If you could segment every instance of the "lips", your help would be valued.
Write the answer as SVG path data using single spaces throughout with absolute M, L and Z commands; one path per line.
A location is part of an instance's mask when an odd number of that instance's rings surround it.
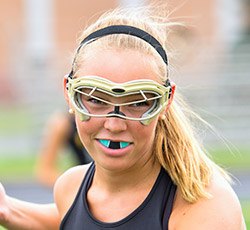
M 109 140 L 103 139 L 99 139 L 99 142 L 104 146 L 111 149 L 121 149 L 125 148 L 130 145 L 130 142 L 116 142 Z

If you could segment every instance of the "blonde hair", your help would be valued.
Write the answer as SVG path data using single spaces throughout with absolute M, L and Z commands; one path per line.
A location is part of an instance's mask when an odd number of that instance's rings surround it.
M 226 177 L 226 173 L 215 164 L 206 154 L 202 146 L 198 141 L 188 116 L 184 111 L 187 111 L 192 114 L 177 92 L 173 101 L 166 114 L 166 120 L 159 120 L 157 125 L 154 146 L 155 155 L 162 166 L 168 173 L 181 192 L 184 199 L 189 202 L 194 202 L 203 197 L 210 197 L 206 190 L 214 170 L 216 168 L 223 172 Z M 151 6 L 132 9 L 118 9 L 108 12 L 103 15 L 93 24 L 85 29 L 79 40 L 80 42 L 91 33 L 99 29 L 112 25 L 130 25 L 141 29 L 147 32 L 153 36 L 160 42 L 167 53 L 169 59 L 171 60 L 171 52 L 168 46 L 168 35 L 175 26 L 181 24 L 177 23 L 173 23 L 169 21 L 167 15 L 159 15 L 160 12 L 167 14 L 166 5 L 156 7 Z M 168 73 L 170 66 L 166 66 L 160 56 L 151 46 L 141 39 L 136 37 L 122 34 L 112 34 L 101 38 L 79 49 L 74 59 L 73 72 L 76 73 L 80 66 L 84 61 L 85 55 L 88 51 L 99 47 L 103 48 L 132 49 L 155 57 L 155 62 L 151 64 L 160 78 L 164 83 L 168 77 Z

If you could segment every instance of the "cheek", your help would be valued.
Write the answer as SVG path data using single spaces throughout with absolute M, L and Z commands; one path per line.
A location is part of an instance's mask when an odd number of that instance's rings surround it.
M 96 131 L 98 126 L 97 122 L 93 122 L 92 123 L 93 119 L 91 119 L 87 121 L 81 121 L 76 115 L 76 124 L 79 136 L 83 144 L 88 143 L 91 138 Z
M 156 122 L 152 122 L 147 126 L 145 126 L 140 124 L 131 128 L 133 128 L 133 130 L 136 130 L 135 134 L 137 138 L 138 139 L 142 141 L 142 143 L 146 144 L 150 144 L 153 143 L 155 135 L 156 126 Z

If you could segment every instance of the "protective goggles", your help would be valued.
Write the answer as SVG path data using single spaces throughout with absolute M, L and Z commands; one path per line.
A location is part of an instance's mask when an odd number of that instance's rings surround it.
M 162 85 L 152 80 L 147 79 L 135 80 L 122 83 L 116 83 L 101 77 L 95 76 L 85 76 L 77 78 L 68 78 L 67 89 L 68 87 L 68 93 L 70 100 L 81 120 L 85 121 L 93 117 L 116 117 L 136 121 L 140 121 L 143 125 L 148 125 L 156 115 L 157 115 L 167 106 L 171 93 L 171 86 L 169 81 L 166 82 L 166 85 Z

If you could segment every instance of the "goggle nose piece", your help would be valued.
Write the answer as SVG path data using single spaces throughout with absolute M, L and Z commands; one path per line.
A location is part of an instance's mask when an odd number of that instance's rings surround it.
M 115 110 L 108 113 L 110 115 L 111 114 L 112 115 L 113 113 L 113 116 L 110 117 L 118 117 L 115 115 L 121 115 L 125 117 L 127 116 L 122 112 L 120 110 L 120 106 L 115 106 L 114 109 Z M 121 118 L 120 116 L 119 118 Z M 124 119 L 123 117 L 122 119 Z

